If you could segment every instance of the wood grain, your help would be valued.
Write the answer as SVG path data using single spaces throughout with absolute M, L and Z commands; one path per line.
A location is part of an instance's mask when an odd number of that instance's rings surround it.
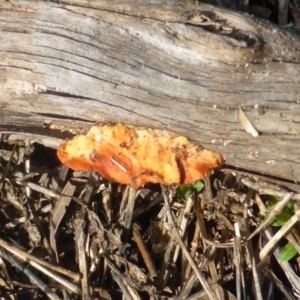
M 0 132 L 24 132 L 58 136 L 58 132 L 51 132 L 43 126 L 47 122 L 73 127 L 94 124 L 98 122 L 118 122 L 167 130 L 184 135 L 210 149 L 218 152 L 226 157 L 228 165 L 293 181 L 300 181 L 299 133 L 300 129 L 299 89 L 300 67 L 300 41 L 298 35 L 246 15 L 206 5 L 150 3 L 131 3 L 96 1 L 70 1 L 58 3 L 39 1 L 15 1 L 7 2 L 0 0 Z M 241 107 L 260 134 L 256 139 L 245 132 L 236 113 Z

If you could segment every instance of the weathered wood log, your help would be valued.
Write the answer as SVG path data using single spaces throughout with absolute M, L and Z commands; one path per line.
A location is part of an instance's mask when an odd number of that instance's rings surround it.
M 217 151 L 226 157 L 228 165 L 289 180 L 300 181 L 299 133 L 300 129 L 299 89 L 300 67 L 300 38 L 292 33 L 247 15 L 202 4 L 169 5 L 158 3 L 133 3 L 73 0 L 58 3 L 38 1 L 15 1 L 8 2 L 0 0 L 0 132 L 27 132 L 42 135 L 51 134 L 43 125 L 47 121 L 70 127 L 98 122 L 120 122 L 168 130 L 182 134 L 210 149 Z M 240 106 L 261 134 L 257 138 L 245 132 L 236 114 Z

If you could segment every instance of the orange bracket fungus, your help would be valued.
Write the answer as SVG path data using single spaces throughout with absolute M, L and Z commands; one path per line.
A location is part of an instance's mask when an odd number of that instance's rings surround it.
M 58 148 L 57 153 L 61 162 L 72 169 L 85 171 L 96 170 L 105 178 L 111 181 L 130 185 L 137 190 L 146 182 L 159 183 L 166 185 L 186 183 L 187 184 L 202 179 L 207 176 L 212 169 L 219 168 L 223 165 L 224 160 L 219 154 L 203 148 L 198 145 L 191 142 L 185 137 L 176 135 L 166 131 L 149 129 L 119 124 L 113 126 L 107 125 L 93 126 L 86 135 L 80 135 L 76 136 L 71 140 L 63 142 Z

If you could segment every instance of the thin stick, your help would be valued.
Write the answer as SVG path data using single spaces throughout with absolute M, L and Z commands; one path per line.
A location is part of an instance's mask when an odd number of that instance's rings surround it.
M 90 292 L 89 286 L 88 273 L 87 262 L 86 253 L 84 248 L 86 239 L 85 234 L 83 230 L 85 221 L 80 217 L 82 216 L 78 216 L 78 217 L 74 222 L 75 239 L 77 247 L 77 251 L 78 259 L 79 269 L 82 275 L 81 282 L 82 295 L 82 299 L 90 299 L 89 290 Z
M 288 193 L 287 191 L 280 188 L 274 184 L 262 181 L 253 181 L 249 179 L 251 178 L 245 177 L 241 179 L 241 182 L 248 187 L 256 191 L 260 194 L 272 195 L 273 196 L 279 197 L 283 197 Z M 294 200 L 300 200 L 300 194 L 294 194 L 292 198 Z
M 182 218 L 180 226 L 181 237 L 184 237 L 186 230 L 188 222 L 188 218 L 186 217 L 191 211 L 193 207 L 193 201 L 191 197 L 189 197 L 186 202 L 185 208 L 182 215 Z M 173 261 L 175 264 L 177 260 L 179 255 L 180 250 L 180 246 L 178 244 L 175 249 L 175 251 L 173 255 Z
M 217 299 L 216 295 L 205 279 L 199 271 L 198 268 L 190 254 L 187 248 L 183 242 L 176 228 L 176 224 L 174 220 L 169 202 L 168 195 L 168 193 L 166 189 L 163 185 L 161 185 L 163 197 L 165 204 L 169 223 L 174 232 L 176 241 L 177 241 L 181 248 L 187 259 L 191 265 L 198 279 L 202 286 L 205 290 L 209 298 L 209 299 L 213 300 Z
M 242 299 L 242 295 L 241 282 L 242 281 L 241 276 L 242 272 L 241 263 L 241 256 L 240 239 L 241 239 L 239 230 L 238 223 L 234 223 L 235 227 L 236 235 L 234 239 L 234 262 L 236 270 L 235 272 L 236 274 L 236 287 L 237 299 L 240 300 Z
M 294 271 L 289 261 L 281 261 L 279 260 L 279 256 L 280 252 L 279 247 L 276 247 L 273 253 L 277 261 L 281 267 L 290 283 L 292 286 L 295 293 L 300 294 L 300 287 L 299 278 L 297 274 Z M 273 235 L 270 229 L 266 228 L 268 229 L 265 229 L 264 233 L 269 240 L 273 239 Z M 283 284 L 281 288 L 286 290 L 286 291 L 288 294 L 287 289 Z
M 28 187 L 33 190 L 50 197 L 52 197 L 56 199 L 59 199 L 60 195 L 48 189 L 37 184 L 31 182 L 23 181 L 16 180 L 16 184 L 22 185 L 23 186 Z
M 139 295 L 136 290 L 129 285 L 128 280 L 124 277 L 110 260 L 106 257 L 105 262 L 106 260 L 107 264 L 109 267 L 111 269 L 113 278 L 120 288 L 123 293 L 124 298 L 127 300 L 141 300 L 140 296 Z
M 54 293 L 51 288 L 50 288 L 41 280 L 33 273 L 26 267 L 24 266 L 19 262 L 12 256 L 6 252 L 3 248 L 0 248 L 0 255 L 11 264 L 20 271 L 24 273 L 29 279 L 32 283 L 36 285 L 46 294 L 49 299 L 54 300 L 60 300 L 59 296 Z
M 139 224 L 134 223 L 132 226 L 133 230 L 133 239 L 136 243 L 141 254 L 143 258 L 150 275 L 151 278 L 157 277 L 157 272 L 152 259 L 144 241 L 139 231 L 140 229 L 138 225 Z
M 282 199 L 275 204 L 269 214 L 266 218 L 247 239 L 248 241 L 259 232 L 261 231 L 268 226 L 270 221 L 276 216 L 281 213 L 281 212 L 286 205 L 289 200 L 294 196 L 294 193 L 288 193 L 284 195 Z
M 54 271 L 69 277 L 70 278 L 71 278 L 76 282 L 80 281 L 80 276 L 79 274 L 54 265 L 40 259 L 39 259 L 32 255 L 12 245 L 0 238 L 0 246 L 7 250 L 8 251 L 22 260 L 28 262 L 26 263 L 32 264 L 32 262 L 35 262 L 48 268 Z
M 276 245 L 281 238 L 300 220 L 300 210 L 297 210 L 291 219 L 288 220 L 281 228 L 272 238 L 260 252 L 259 256 L 262 261 L 270 252 Z
M 81 291 L 79 287 L 73 283 L 72 283 L 61 276 L 60 276 L 44 267 L 34 262 L 31 262 L 32 267 L 36 268 L 38 270 L 51 278 L 55 281 L 59 283 L 73 293 L 77 294 L 81 294 Z
M 260 283 L 259 276 L 260 275 L 262 274 L 258 274 L 257 269 L 257 264 L 254 257 L 253 250 L 252 241 L 248 241 L 245 245 L 245 251 L 246 249 L 249 257 L 248 260 L 250 261 L 249 264 L 251 265 L 252 271 L 253 283 L 253 287 L 255 295 L 255 299 L 258 300 L 263 300 Z M 244 223 L 243 221 L 245 228 L 246 236 L 250 236 L 250 228 L 249 224 L 250 224 L 248 216 L 248 205 L 244 203 L 243 217 L 244 215 Z
M 191 244 L 191 250 L 190 252 L 192 257 L 194 257 L 195 256 L 199 240 L 200 228 L 198 221 L 197 223 L 196 221 L 196 227 L 194 232 L 194 236 L 192 241 Z M 189 263 L 185 271 L 184 280 L 185 282 L 189 279 L 191 271 L 191 266 Z

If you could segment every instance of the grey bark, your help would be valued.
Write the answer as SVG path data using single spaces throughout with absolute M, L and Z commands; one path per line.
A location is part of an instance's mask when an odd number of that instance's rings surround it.
M 247 15 L 202 4 L 146 3 L 139 1 L 135 3 L 73 0 L 59 3 L 39 1 L 14 1 L 8 2 L 0 0 L 0 132 L 27 132 L 40 137 L 50 135 L 58 136 L 58 131 L 51 131 L 49 126 L 45 128 L 45 122 L 74 128 L 99 122 L 119 122 L 168 130 L 184 135 L 208 148 L 223 154 L 228 165 L 293 181 L 300 181 L 299 133 L 300 129 L 299 89 L 300 67 L 300 38 L 293 33 Z M 257 138 L 246 133 L 236 114 L 240 106 L 260 133 Z M 50 145 L 56 147 L 58 140 Z

